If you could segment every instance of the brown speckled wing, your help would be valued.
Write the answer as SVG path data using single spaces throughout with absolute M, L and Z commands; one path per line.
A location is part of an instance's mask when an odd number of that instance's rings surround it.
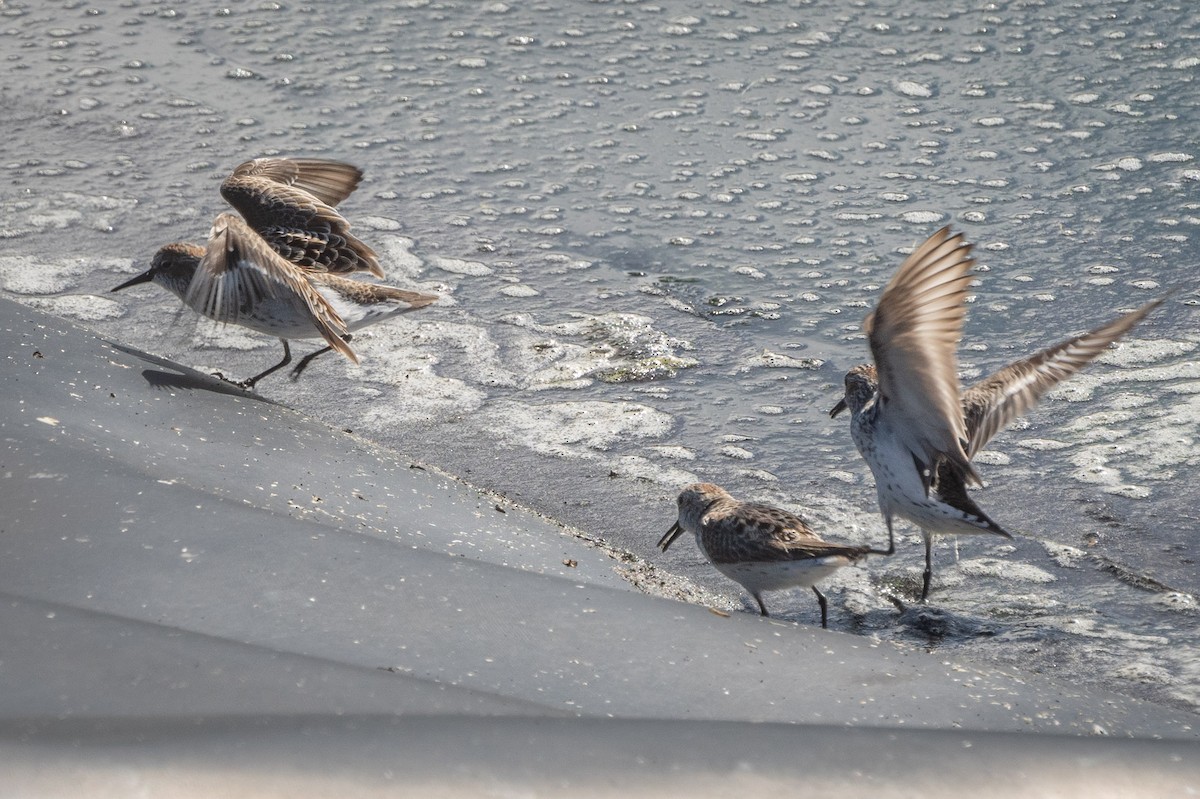
M 238 323 L 259 301 L 268 300 L 287 306 L 299 317 L 308 317 L 315 328 L 331 347 L 357 364 L 357 356 L 342 338 L 347 332 L 345 323 L 331 305 L 312 287 L 304 271 L 281 258 L 244 222 L 233 214 L 222 213 L 215 220 L 205 252 L 196 270 L 184 300 L 190 307 L 214 320 L 224 323 Z
M 765 505 L 731 501 L 715 503 L 702 520 L 702 536 L 711 559 L 715 562 L 736 562 L 804 560 L 840 555 L 856 560 L 868 551 L 867 547 L 835 544 L 823 540 L 813 532 L 801 518 L 781 509 Z
M 884 291 L 875 310 L 866 318 L 865 325 L 877 369 L 882 403 L 902 444 L 929 469 L 945 458 L 972 481 L 980 481 L 964 450 L 966 434 L 960 403 L 956 349 L 965 315 L 965 304 L 973 260 L 969 255 L 971 247 L 945 227 L 931 236 L 904 261 Z
M 962 402 L 968 440 L 967 454 L 972 457 L 986 445 L 994 435 L 1035 405 L 1046 391 L 1081 370 L 1162 303 L 1164 299 L 1158 299 L 1086 333 L 1059 343 L 1008 365 L 964 391 Z
M 425 307 L 437 301 L 439 296 L 348 278 L 337 274 L 321 273 L 312 273 L 307 276 L 312 283 L 330 285 L 346 298 L 365 306 L 375 303 L 406 303 L 411 311 Z
M 364 271 L 383 277 L 376 252 L 350 233 L 350 225 L 333 206 L 351 193 L 361 177 L 361 172 L 351 165 L 315 159 L 258 159 L 241 165 L 222 183 L 221 194 L 273 249 L 288 261 L 309 270 L 341 273 Z

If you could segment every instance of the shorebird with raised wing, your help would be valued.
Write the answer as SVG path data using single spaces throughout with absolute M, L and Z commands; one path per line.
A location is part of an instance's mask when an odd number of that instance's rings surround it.
M 225 212 L 216 217 L 206 246 L 178 242 L 160 247 L 149 269 L 111 290 L 116 291 L 151 281 L 174 293 L 192 310 L 218 322 L 235 324 L 280 338 L 284 348 L 283 360 L 256 375 L 236 384 L 246 389 L 291 362 L 289 339 L 322 338 L 329 345 L 303 358 L 292 371 L 295 378 L 319 355 L 334 349 L 358 364 L 358 357 L 349 345 L 353 331 L 395 315 L 427 306 L 438 296 L 345 277 L 348 272 L 367 271 L 379 276 L 383 274 L 374 251 L 349 233 L 349 225 L 333 207 L 353 191 L 362 175 L 356 167 L 335 161 L 273 158 L 250 161 L 240 165 L 222 185 L 222 193 L 246 219 Z
M 962 237 L 944 228 L 932 235 L 904 261 L 864 323 L 874 363 L 855 366 L 845 376 L 845 394 L 831 411 L 831 417 L 849 408 L 853 441 L 874 475 L 881 512 L 893 541 L 893 520 L 897 515 L 919 525 L 924 538 L 926 559 L 921 598 L 927 599 L 932 576 L 932 539 L 934 535 L 989 534 L 1012 537 L 977 505 L 967 492 L 968 483 L 982 484 L 971 460 L 997 432 L 1035 405 L 1046 391 L 1086 366 L 1163 301 L 1155 300 L 1106 324 L 1016 361 L 961 392 L 958 379 L 956 350 L 965 314 L 965 302 L 973 259 Z

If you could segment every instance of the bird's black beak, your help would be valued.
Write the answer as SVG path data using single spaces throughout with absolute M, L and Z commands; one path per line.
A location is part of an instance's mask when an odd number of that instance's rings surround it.
M 684 531 L 677 520 L 659 541 L 657 545 L 664 553 L 669 547 Z
M 834 418 L 848 407 L 845 397 L 844 397 L 830 410 L 830 417 Z
M 133 278 L 110 290 L 110 293 L 120 291 L 126 288 L 143 283 L 150 282 L 153 280 L 153 270 L 149 270 Z

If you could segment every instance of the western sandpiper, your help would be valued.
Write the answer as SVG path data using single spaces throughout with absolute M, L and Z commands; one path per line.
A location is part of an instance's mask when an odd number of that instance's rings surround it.
M 827 626 L 827 600 L 814 584 L 842 567 L 856 562 L 869 554 L 892 554 L 892 550 L 877 550 L 866 546 L 837 544 L 824 541 L 798 516 L 770 505 L 737 501 L 723 488 L 713 484 L 697 483 L 685 487 L 678 496 L 678 519 L 657 544 L 664 553 L 684 531 L 693 533 L 701 550 L 716 569 L 745 587 L 755 599 L 763 616 L 770 616 L 761 596 L 763 591 L 780 590 L 800 586 L 811 587 L 819 602 L 822 628 Z
M 927 599 L 932 573 L 932 536 L 947 534 L 993 534 L 1012 538 L 967 495 L 968 483 L 982 483 L 970 459 L 999 431 L 1019 415 L 1032 408 L 1048 389 L 1079 371 L 1161 303 L 1158 299 L 1095 329 L 1014 362 L 960 393 L 957 371 L 956 349 L 965 313 L 965 301 L 973 260 L 961 236 L 944 227 L 919 246 L 903 263 L 864 322 L 875 364 L 861 364 L 846 373 L 844 396 L 831 411 L 831 417 L 850 408 L 852 438 L 875 478 L 880 507 L 892 540 L 894 515 L 917 523 L 924 537 L 926 561 L 921 598 Z
M 237 384 L 246 389 L 291 362 L 289 338 L 323 338 L 329 345 L 303 358 L 292 372 L 297 378 L 316 356 L 335 349 L 357 364 L 358 358 L 349 345 L 353 331 L 395 315 L 432 304 L 438 296 L 347 278 L 342 273 L 365 271 L 383 275 L 373 251 L 347 233 L 348 226 L 331 206 L 352 192 L 362 173 L 350 165 L 314 159 L 260 159 L 242 164 L 223 185 L 222 192 L 251 222 L 225 212 L 216 217 L 206 247 L 185 243 L 166 244 L 154 256 L 150 269 L 112 289 L 116 291 L 151 281 L 174 293 L 196 312 L 222 323 L 232 323 L 280 338 L 284 348 L 283 360 L 262 372 Z

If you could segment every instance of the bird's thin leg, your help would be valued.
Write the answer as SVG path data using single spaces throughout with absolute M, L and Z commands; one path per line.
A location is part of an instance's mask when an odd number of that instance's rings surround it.
M 769 617 L 769 614 L 761 597 L 759 594 L 755 593 L 753 596 L 757 603 L 760 609 L 760 614 L 765 617 Z
M 252 377 L 237 383 L 238 386 L 245 389 L 252 389 L 258 381 L 270 374 L 282 368 L 291 362 L 290 346 L 287 340 L 281 338 L 280 340 L 284 348 L 284 356 L 282 360 L 273 366 L 262 372 Z
M 893 522 L 892 518 L 889 514 L 885 518 L 889 533 L 889 546 L 887 550 L 872 549 L 868 550 L 868 554 L 893 555 L 895 551 L 894 541 Z
M 291 380 L 296 381 L 309 365 L 314 360 L 319 356 L 331 351 L 333 348 L 329 345 L 304 357 L 291 372 Z M 352 338 L 352 334 L 348 334 L 342 337 L 344 341 L 350 342 Z
M 925 533 L 925 569 L 923 575 L 923 588 L 920 601 L 925 602 L 929 592 L 931 582 L 932 570 L 932 536 Z
M 812 589 L 818 600 L 821 612 L 821 625 L 823 629 L 827 629 L 827 601 L 825 596 L 818 590 L 816 586 L 812 586 Z

